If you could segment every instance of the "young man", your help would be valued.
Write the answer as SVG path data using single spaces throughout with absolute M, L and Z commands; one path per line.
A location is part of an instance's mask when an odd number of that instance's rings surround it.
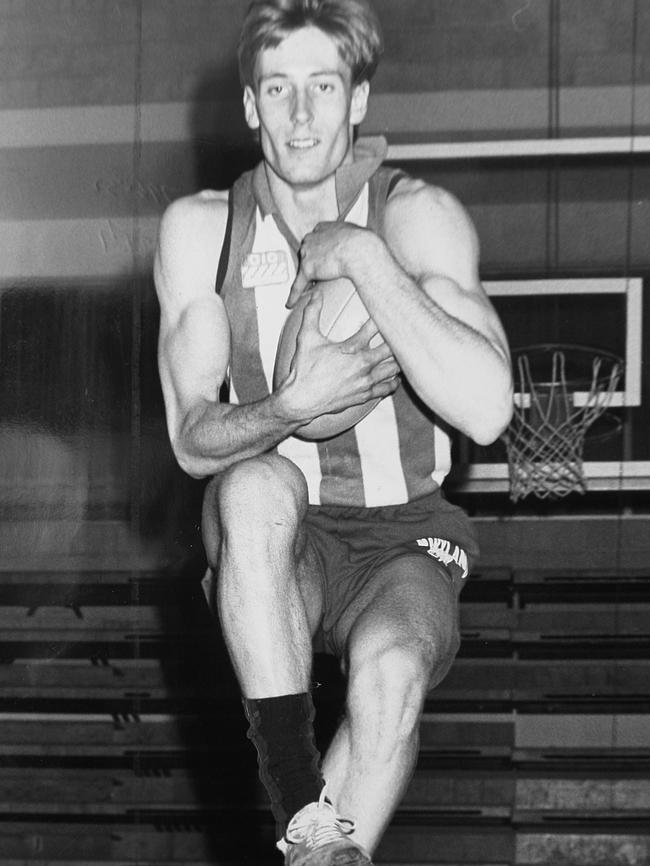
M 161 308 L 159 361 L 171 441 L 180 465 L 193 477 L 211 477 L 204 500 L 203 535 L 209 566 L 208 582 L 241 689 L 260 768 L 278 826 L 279 847 L 288 865 L 368 864 L 412 774 L 417 754 L 419 718 L 426 694 L 447 672 L 458 648 L 457 599 L 477 551 L 466 515 L 445 502 L 439 487 L 449 467 L 448 424 L 483 444 L 494 440 L 508 423 L 513 400 L 510 367 L 504 332 L 478 280 L 476 236 L 465 211 L 448 193 L 379 166 L 386 150 L 383 141 L 354 141 L 354 129 L 365 117 L 371 77 L 383 46 L 378 21 L 367 0 L 258 0 L 249 6 L 239 52 L 246 121 L 259 135 L 264 161 L 227 192 L 205 192 L 173 203 L 162 220 L 155 272 Z M 272 373 L 278 336 L 289 309 L 314 280 L 351 279 L 372 318 L 344 343 L 329 342 L 319 331 L 320 302 L 312 291 L 305 310 L 290 374 L 273 390 Z M 339 656 L 347 677 L 346 714 L 322 762 L 314 747 L 310 679 L 313 641 Z M 313 418 L 379 397 L 384 399 L 356 428 L 319 443 L 294 436 Z M 230 387 L 230 403 L 218 399 L 224 382 Z

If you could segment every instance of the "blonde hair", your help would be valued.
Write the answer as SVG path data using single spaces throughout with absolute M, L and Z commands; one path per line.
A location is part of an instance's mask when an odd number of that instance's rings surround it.
M 253 0 L 249 6 L 243 23 L 238 50 L 239 72 L 242 86 L 254 85 L 255 63 L 260 52 L 268 48 L 276 47 L 291 33 L 304 27 L 312 26 L 318 28 L 333 39 L 337 45 L 340 56 L 350 68 L 353 85 L 369 81 L 374 73 L 383 50 L 383 37 L 379 19 L 367 0 Z

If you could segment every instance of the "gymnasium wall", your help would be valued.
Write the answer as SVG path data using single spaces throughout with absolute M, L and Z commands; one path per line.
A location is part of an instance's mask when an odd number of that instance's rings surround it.
M 145 266 L 155 240 L 156 218 L 169 200 L 204 185 L 225 186 L 256 154 L 242 120 L 233 49 L 244 4 L 241 0 L 97 0 L 49 2 L 11 0 L 2 6 L 0 167 L 3 183 L 1 277 L 107 276 L 131 271 L 134 264 Z M 646 4 L 625 0 L 573 0 L 569 5 L 550 0 L 467 0 L 383 2 L 377 4 L 386 28 L 386 57 L 374 83 L 374 99 L 364 131 L 386 133 L 393 139 L 446 140 L 642 133 L 650 127 L 650 59 L 640 47 L 650 41 L 650 11 Z M 463 196 L 481 228 L 486 266 L 541 264 L 547 253 L 544 207 L 549 193 L 546 165 L 525 165 L 525 175 L 503 164 L 478 175 L 472 166 L 443 167 L 446 182 Z M 630 162 L 621 157 L 586 174 L 575 170 L 567 175 L 558 194 L 565 197 L 560 255 L 573 265 L 588 259 L 601 268 L 621 261 L 626 243 L 616 230 L 627 216 Z M 636 257 L 641 258 L 648 226 L 647 164 L 635 169 L 633 237 Z M 578 238 L 579 253 L 572 252 L 575 237 L 564 237 L 603 201 L 608 205 L 587 238 Z M 137 217 L 137 238 L 130 218 Z
M 174 465 L 167 441 L 155 362 L 157 310 L 150 274 L 158 220 L 168 201 L 204 186 L 223 187 L 257 158 L 256 147 L 241 118 L 234 47 L 244 4 L 241 0 L 5 0 L 0 6 L 0 335 L 2 417 L 0 563 L 75 561 L 149 563 L 172 562 L 197 548 L 196 511 L 201 486 L 187 481 Z M 650 126 L 650 57 L 640 48 L 650 42 L 650 7 L 632 0 L 377 0 L 386 33 L 386 57 L 373 85 L 374 98 L 364 132 L 386 134 L 392 142 L 646 134 Z M 650 169 L 646 155 L 623 155 L 582 160 L 451 161 L 410 167 L 455 191 L 468 206 L 480 233 L 484 275 L 639 273 L 648 267 L 650 224 Z
M 258 156 L 242 120 L 233 50 L 245 0 L 0 0 L 0 717 L 0 864 L 271 866 L 274 840 L 227 655 L 198 586 L 204 564 L 198 524 L 202 486 L 176 468 L 168 443 L 156 364 L 158 313 L 150 272 L 158 221 L 168 201 L 204 186 L 225 186 Z M 481 534 L 482 560 L 462 597 L 462 654 L 425 706 L 418 771 L 376 863 L 410 866 L 443 860 L 450 866 L 605 866 L 650 863 L 648 701 L 648 495 L 643 491 L 514 506 L 504 497 L 464 500 Z M 388 42 L 365 132 L 387 134 L 392 142 L 648 135 L 650 122 L 650 4 L 646 0 L 377 0 Z M 647 275 L 650 255 L 650 167 L 647 155 L 627 153 L 605 157 L 446 161 L 409 167 L 459 194 L 477 224 L 484 277 Z M 316 669 L 318 717 L 331 726 L 342 705 L 335 664 Z M 650 459 L 647 361 L 643 400 L 626 444 Z M 585 316 L 583 340 L 621 318 L 609 307 Z M 546 314 L 533 307 L 518 320 L 542 320 Z

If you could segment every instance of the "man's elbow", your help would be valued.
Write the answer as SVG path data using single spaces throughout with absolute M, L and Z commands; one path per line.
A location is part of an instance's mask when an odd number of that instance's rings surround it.
M 206 471 L 202 460 L 186 448 L 182 436 L 172 440 L 172 450 L 178 464 L 182 471 L 195 480 L 200 480 L 207 477 L 210 473 Z
M 495 399 L 493 394 L 488 406 L 476 417 L 469 430 L 465 431 L 479 446 L 488 446 L 497 440 L 507 429 L 512 417 L 514 405 L 512 383 L 510 386 L 503 389 L 502 393 Z
M 190 461 L 186 461 L 178 460 L 180 468 L 190 477 L 195 480 L 202 480 L 208 477 L 210 473 L 195 465 L 197 464 Z
M 181 455 L 177 454 L 176 457 L 177 462 L 182 471 L 195 480 L 200 480 L 207 477 L 207 473 L 201 470 L 201 468 L 197 465 L 196 461 L 186 455 Z

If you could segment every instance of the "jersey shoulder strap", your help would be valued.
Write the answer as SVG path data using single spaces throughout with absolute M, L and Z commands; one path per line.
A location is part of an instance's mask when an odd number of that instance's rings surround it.
M 369 192 L 369 210 L 368 227 L 384 237 L 384 217 L 387 201 L 401 180 L 409 176 L 403 170 L 381 166 L 370 179 Z
M 253 237 L 254 231 L 255 209 L 255 200 L 252 189 L 252 179 L 253 171 L 244 173 L 229 190 L 228 201 L 228 213 L 225 234 L 219 258 L 215 282 L 215 291 L 220 295 L 225 285 L 230 285 L 234 275 L 241 274 L 241 265 L 248 251 L 247 240 Z

